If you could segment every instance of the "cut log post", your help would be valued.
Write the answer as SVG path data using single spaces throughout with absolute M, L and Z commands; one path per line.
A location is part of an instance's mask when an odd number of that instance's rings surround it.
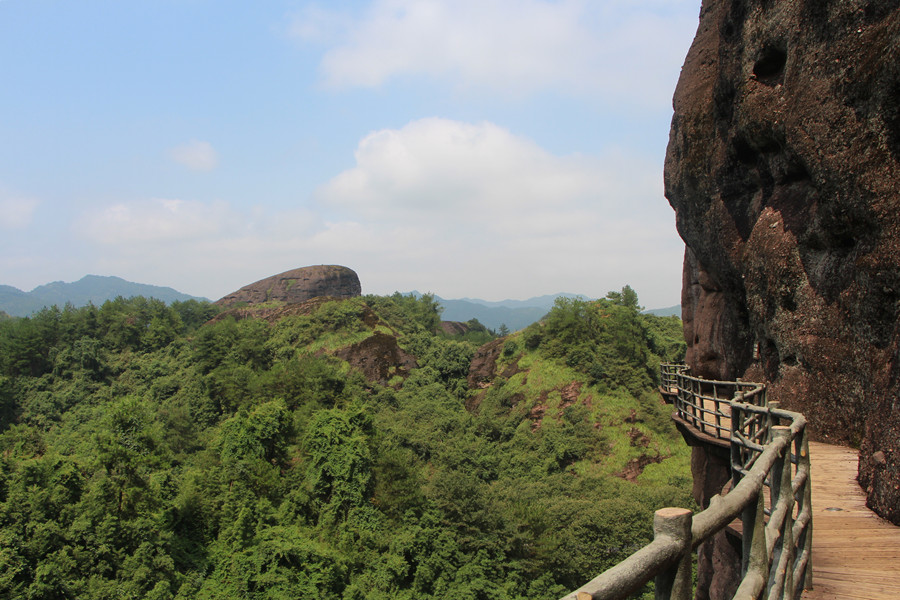
M 794 500 L 792 486 L 791 433 L 790 428 L 776 425 L 771 430 L 772 441 L 783 440 L 783 450 L 776 460 L 771 471 L 771 513 L 769 527 L 772 538 L 769 543 L 775 542 L 770 552 L 771 569 L 769 573 L 768 591 L 771 597 L 792 600 L 793 596 L 792 576 L 793 572 L 793 552 L 792 517 Z
M 692 569 L 691 558 L 692 539 L 691 532 L 693 512 L 687 509 L 671 507 L 657 510 L 654 517 L 654 539 L 665 537 L 677 541 L 680 547 L 680 555 L 674 565 L 660 573 L 655 579 L 655 600 L 689 600 L 692 596 Z

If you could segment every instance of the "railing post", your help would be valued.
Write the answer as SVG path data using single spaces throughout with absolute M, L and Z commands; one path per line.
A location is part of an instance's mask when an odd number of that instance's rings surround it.
M 812 479 L 811 461 L 808 442 L 808 433 L 807 428 L 804 428 L 802 442 L 802 462 L 806 467 L 808 473 L 804 493 L 804 504 L 810 516 L 804 532 L 804 552 L 807 557 L 807 561 L 805 569 L 804 586 L 805 589 L 813 589 L 813 583 L 812 553 L 813 529 L 811 493 L 812 488 L 811 477 Z
M 760 489 L 755 502 L 752 505 L 752 521 L 744 520 L 743 528 L 742 580 L 732 600 L 755 600 L 760 597 L 760 593 L 765 585 L 768 566 L 768 559 L 766 543 L 764 511 L 764 499 L 762 489 Z M 748 514 L 745 509 L 744 515 Z
M 778 536 L 772 551 L 771 568 L 768 579 L 769 598 L 793 598 L 793 513 L 792 464 L 791 455 L 792 448 L 790 427 L 774 426 L 771 431 L 773 441 L 785 440 L 783 452 L 779 454 L 772 468 L 771 498 L 772 514 L 770 518 L 774 518 L 776 510 L 786 505 L 783 514 L 783 520 L 778 531 Z
M 677 542 L 681 548 L 677 562 L 668 569 L 661 572 L 655 579 L 655 600 L 690 600 L 692 596 L 692 572 L 691 555 L 692 541 L 691 530 L 693 513 L 688 509 L 670 507 L 657 510 L 654 516 L 654 539 L 661 537 L 667 537 Z
M 799 502 L 798 520 L 805 519 L 806 521 L 796 541 L 797 554 L 794 560 L 794 589 L 795 597 L 800 597 L 803 589 L 811 589 L 813 585 L 813 576 L 811 560 L 812 548 L 812 535 L 811 474 L 808 440 L 808 432 L 806 427 L 795 441 L 795 453 L 797 457 L 797 471 L 805 471 L 806 477 Z
M 692 378 L 691 383 L 691 426 L 695 429 L 700 429 L 697 426 L 697 390 L 698 384 L 696 380 Z
M 773 415 L 771 411 L 780 409 L 780 402 L 774 401 L 768 404 L 769 411 L 766 418 L 767 427 L 770 431 L 771 428 L 780 424 L 780 419 Z
M 702 397 L 698 402 L 698 396 L 702 396 L 702 386 L 698 378 L 694 380 L 692 399 L 694 422 L 694 427 L 703 432 L 702 422 L 703 420 L 703 414 L 701 410 L 698 409 L 703 407 Z
M 732 404 L 731 409 L 731 422 L 732 438 L 730 446 L 732 475 L 732 490 L 738 485 L 743 477 L 741 471 L 744 467 L 745 451 L 741 445 L 736 442 L 737 434 L 742 432 L 744 417 L 743 411 Z M 755 503 L 744 508 L 741 515 L 742 527 L 742 552 L 741 569 L 742 579 L 747 574 L 750 562 L 754 536 L 760 533 L 756 531 L 758 514 L 757 507 L 760 503 Z M 744 399 L 744 392 L 737 392 L 733 401 L 743 403 Z
M 737 486 L 742 477 L 740 470 L 744 465 L 742 447 L 734 441 L 738 438 L 737 434 L 741 433 L 743 422 L 743 411 L 733 405 L 731 407 L 731 436 L 730 451 L 732 474 L 732 489 Z M 742 397 L 736 397 L 735 400 L 742 401 Z
M 779 425 L 780 419 L 772 414 L 772 411 L 779 409 L 780 403 L 776 401 L 770 403 L 765 407 L 769 410 L 765 413 L 765 418 L 763 421 L 765 443 L 771 443 L 775 438 L 775 427 Z M 775 480 L 774 469 L 767 475 L 767 483 L 771 491 L 770 496 L 769 511 L 773 510 L 776 502 L 776 496 L 775 489 L 777 484 Z
M 713 400 L 712 404 L 713 414 L 713 436 L 720 439 L 720 429 L 721 423 L 719 414 L 720 412 L 718 384 L 714 383 L 713 386 Z

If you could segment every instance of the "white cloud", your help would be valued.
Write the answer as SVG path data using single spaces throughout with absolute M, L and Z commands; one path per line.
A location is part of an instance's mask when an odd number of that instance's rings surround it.
M 4 194 L 0 196 L 0 229 L 10 230 L 26 228 L 32 221 L 35 210 L 40 203 L 37 199 L 13 195 L 8 195 Z
M 572 0 L 375 0 L 362 15 L 346 15 L 310 6 L 294 18 L 291 29 L 300 40 L 327 45 L 320 67 L 325 84 L 335 87 L 374 87 L 404 76 L 424 76 L 452 82 L 455 86 L 485 88 L 511 95 L 549 88 L 568 93 L 599 95 L 600 99 L 635 102 L 644 107 L 668 104 L 684 52 L 672 52 L 673 47 L 686 51 L 697 25 L 696 1 L 678 0 L 653 3 L 654 13 L 644 4 L 619 0 L 592 1 Z
M 215 150 L 209 142 L 194 140 L 173 148 L 169 150 L 170 157 L 176 162 L 184 166 L 193 171 L 211 171 L 215 169 L 218 163 L 218 156 Z
M 483 268 L 497 273 L 494 298 L 527 296 L 538 279 L 547 293 L 573 288 L 571 281 L 584 281 L 583 292 L 595 288 L 598 295 L 628 283 L 637 288 L 664 286 L 657 272 L 666 264 L 679 280 L 681 247 L 673 226 L 673 217 L 663 197 L 660 169 L 641 160 L 613 152 L 604 157 L 555 156 L 530 141 L 490 123 L 471 124 L 441 119 L 423 119 L 396 130 L 375 131 L 359 142 L 355 165 L 319 188 L 317 197 L 325 206 L 341 211 L 345 219 L 364 224 L 342 239 L 360 241 L 382 258 L 390 251 L 397 276 L 410 279 L 407 289 L 464 290 L 476 272 L 483 281 Z
M 323 229 L 320 218 L 307 209 L 299 208 L 275 212 L 259 207 L 243 210 L 223 201 L 208 202 L 174 199 L 152 199 L 122 202 L 83 211 L 72 226 L 74 234 L 94 248 L 94 258 L 86 269 L 90 272 L 112 273 L 135 281 L 171 286 L 185 292 L 217 298 L 252 281 L 288 268 L 334 261 L 309 255 L 309 240 Z
M 516 135 L 492 123 L 472 124 L 436 118 L 413 121 L 401 129 L 375 131 L 361 140 L 355 153 L 356 165 L 340 174 L 319 189 L 318 195 L 322 202 L 362 217 L 368 221 L 407 222 L 423 225 L 438 219 L 444 225 L 474 224 L 496 233 L 529 234 L 555 227 L 559 228 L 574 215 L 585 211 L 584 219 L 602 213 L 617 214 L 649 195 L 661 195 L 661 183 L 649 180 L 646 173 L 656 174 L 659 169 L 622 157 L 553 156 L 530 140 Z
M 435 118 L 411 122 L 403 128 L 375 131 L 358 142 L 355 165 L 321 185 L 314 196 L 287 212 L 262 208 L 242 210 L 225 203 L 166 200 L 120 203 L 85 215 L 78 223 L 83 237 L 97 244 L 102 264 L 95 269 L 217 297 L 253 281 L 287 269 L 314 264 L 343 264 L 358 271 L 366 294 L 420 289 L 448 297 L 523 298 L 542 293 L 565 291 L 598 295 L 630 283 L 650 307 L 677 303 L 682 247 L 662 193 L 660 167 L 614 151 L 604 156 L 556 156 L 529 140 L 491 123 L 474 124 Z
M 114 204 L 85 214 L 75 224 L 76 233 L 90 241 L 110 245 L 123 244 L 127 245 L 166 242 L 189 239 L 204 238 L 225 232 L 228 225 L 240 221 L 231 209 L 223 203 L 205 203 L 172 199 L 152 199 L 152 200 Z

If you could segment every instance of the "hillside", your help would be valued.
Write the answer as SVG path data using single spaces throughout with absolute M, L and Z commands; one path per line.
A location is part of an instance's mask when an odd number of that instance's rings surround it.
M 320 297 L 298 304 L 270 303 L 224 310 L 210 304 L 122 298 L 96 306 L 41 311 L 32 317 L 0 322 L 0 597 L 157 598 L 558 598 L 651 540 L 650 518 L 657 507 L 690 504 L 689 454 L 654 391 L 658 361 L 678 358 L 684 351 L 678 319 L 652 317 L 615 300 L 559 300 L 545 322 L 479 347 L 461 338 L 438 334 L 439 310 L 433 298 L 397 295 L 336 300 Z
M 112 300 L 119 296 L 126 298 L 141 296 L 158 299 L 168 304 L 176 301 L 201 300 L 205 299 L 184 294 L 171 288 L 131 282 L 118 277 L 107 276 L 88 275 L 77 281 L 69 283 L 58 281 L 39 286 L 27 293 L 14 287 L 0 284 L 0 310 L 12 316 L 25 317 L 43 308 L 55 305 L 61 307 L 68 303 L 78 307 L 92 303 L 98 306 L 108 300 Z

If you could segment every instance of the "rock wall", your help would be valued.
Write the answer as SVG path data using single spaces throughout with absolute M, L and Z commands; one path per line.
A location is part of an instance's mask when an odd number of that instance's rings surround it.
M 256 304 L 272 301 L 279 301 L 291 304 L 298 304 L 316 297 L 326 296 L 340 298 L 356 297 L 361 295 L 361 286 L 357 274 L 347 267 L 332 265 L 320 265 L 300 268 L 269 277 L 248 285 L 218 300 L 216 304 L 228 307 L 239 303 Z
M 696 37 L 685 62 L 674 98 L 674 113 L 665 167 L 666 195 L 676 212 L 677 229 L 686 243 L 682 305 L 688 351 L 687 359 L 695 374 L 713 378 L 741 377 L 770 382 L 770 399 L 807 414 L 814 439 L 860 445 L 860 481 L 867 492 L 870 507 L 900 525 L 900 163 L 900 0 L 704 0 Z

